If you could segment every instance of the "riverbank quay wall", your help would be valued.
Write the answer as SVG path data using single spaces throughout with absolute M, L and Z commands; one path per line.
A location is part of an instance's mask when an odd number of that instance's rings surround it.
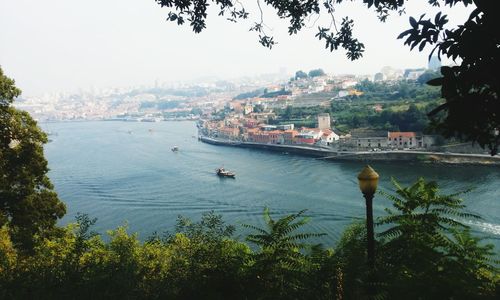
M 322 159 L 336 161 L 346 160 L 355 161 L 364 161 L 368 162 L 373 161 L 397 161 L 429 163 L 441 164 L 482 165 L 500 166 L 500 156 L 495 156 L 475 154 L 449 153 L 433 152 L 411 151 L 382 151 L 378 152 L 362 152 L 346 155 L 335 155 L 327 157 L 323 157 Z
M 284 152 L 314 157 L 324 160 L 339 161 L 361 161 L 365 162 L 378 161 L 389 161 L 414 162 L 444 164 L 460 164 L 500 166 L 500 156 L 495 156 L 476 154 L 448 153 L 436 152 L 412 151 L 369 151 L 361 152 L 335 151 L 330 149 L 317 147 L 293 145 L 265 144 L 247 142 L 231 141 L 200 136 L 200 140 L 206 143 L 216 145 L 259 149 L 280 152 Z
M 337 152 L 333 151 L 324 148 L 303 146 L 290 145 L 270 144 L 266 144 L 247 142 L 241 142 L 224 140 L 211 138 L 202 136 L 200 139 L 201 141 L 209 144 L 225 146 L 230 146 L 244 148 L 250 148 L 259 149 L 278 152 L 284 152 L 302 155 L 316 157 L 326 157 L 331 156 L 336 154 Z

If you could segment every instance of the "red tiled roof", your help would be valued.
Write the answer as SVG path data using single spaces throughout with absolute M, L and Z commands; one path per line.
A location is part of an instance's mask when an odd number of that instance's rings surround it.
M 330 134 L 334 132 L 330 129 L 323 129 L 322 132 L 323 130 L 323 135 L 326 136 L 330 135 Z
M 268 131 L 269 134 L 280 134 L 283 132 L 279 130 L 271 130 L 273 131 Z
M 416 133 L 414 132 L 389 132 L 389 138 L 394 138 L 403 137 L 412 138 L 416 137 Z

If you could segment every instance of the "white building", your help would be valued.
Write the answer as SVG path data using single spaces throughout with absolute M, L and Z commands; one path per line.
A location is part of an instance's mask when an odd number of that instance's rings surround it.
M 324 129 L 323 131 L 322 129 L 321 144 L 325 145 L 329 145 L 336 141 L 340 140 L 340 136 L 330 129 Z
M 294 128 L 294 124 L 283 124 L 281 125 L 277 125 L 276 128 L 280 130 L 293 130 Z

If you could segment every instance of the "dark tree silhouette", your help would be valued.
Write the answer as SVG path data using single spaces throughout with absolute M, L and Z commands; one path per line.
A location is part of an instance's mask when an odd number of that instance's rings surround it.
M 314 77 L 321 76 L 325 75 L 325 72 L 321 68 L 319 69 L 314 69 L 310 71 L 309 70 L 308 76 L 310 77 Z

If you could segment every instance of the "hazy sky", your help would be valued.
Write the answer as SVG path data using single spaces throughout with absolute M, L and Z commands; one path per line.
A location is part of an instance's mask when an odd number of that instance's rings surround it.
M 428 53 L 411 52 L 396 38 L 399 33 L 408 28 L 408 15 L 417 16 L 425 12 L 434 16 L 435 10 L 431 10 L 424 0 L 414 0 L 402 17 L 394 15 L 385 23 L 380 23 L 374 13 L 361 6 L 358 2 L 344 4 L 336 10 L 337 21 L 347 14 L 356 21 L 355 33 L 365 45 L 366 51 L 363 58 L 355 62 L 349 61 L 342 51 L 331 53 L 324 49 L 324 43 L 314 37 L 318 25 L 327 23 L 325 19 L 320 19 L 313 28 L 292 36 L 287 35 L 287 23 L 276 18 L 271 9 L 265 9 L 265 19 L 278 43 L 271 51 L 258 43 L 256 32 L 248 32 L 251 20 L 235 24 L 218 17 L 216 10 L 211 10 L 206 30 L 200 34 L 194 34 L 190 28 L 165 21 L 168 10 L 162 9 L 152 0 L 0 0 L 0 64 L 8 76 L 13 77 L 26 96 L 31 96 L 53 91 L 75 91 L 80 88 L 120 86 L 153 85 L 156 79 L 160 82 L 182 81 L 210 76 L 229 79 L 246 75 L 277 72 L 284 66 L 290 74 L 298 69 L 307 70 L 322 67 L 326 72 L 336 73 L 373 74 L 386 65 L 402 68 L 426 66 Z M 460 6 L 447 11 L 453 24 L 464 21 L 470 10 Z M 252 13 L 255 6 L 255 1 L 241 1 L 248 4 Z

